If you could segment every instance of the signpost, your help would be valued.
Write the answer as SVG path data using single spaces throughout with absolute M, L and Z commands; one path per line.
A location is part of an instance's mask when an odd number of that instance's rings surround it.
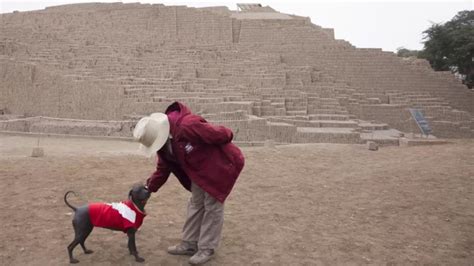
M 423 114 L 422 114 L 420 109 L 409 108 L 409 110 L 411 114 L 415 120 L 422 133 L 427 136 L 431 134 L 432 130 L 428 123 Z

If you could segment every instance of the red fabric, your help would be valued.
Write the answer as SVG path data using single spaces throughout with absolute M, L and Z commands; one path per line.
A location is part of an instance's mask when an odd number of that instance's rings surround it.
M 176 123 L 180 117 L 180 112 L 176 110 L 175 111 L 169 112 L 167 115 L 170 122 L 171 123 Z
M 115 204 L 120 204 L 118 203 L 109 204 L 105 203 L 93 203 L 89 205 L 89 216 L 91 221 L 94 226 L 112 229 L 127 232 L 128 229 L 133 228 L 138 229 L 142 225 L 145 214 L 136 208 L 131 200 L 120 202 L 127 206 L 128 206 L 131 211 L 135 213 L 135 221 L 133 222 L 125 218 L 124 215 L 119 212 Z
M 220 202 L 224 202 L 231 191 L 244 165 L 244 159 L 243 155 L 238 147 L 231 143 L 233 135 L 230 129 L 222 126 L 216 126 L 209 124 L 206 120 L 199 116 L 192 113 L 186 106 L 179 102 L 175 102 L 168 107 L 165 113 L 168 114 L 178 112 L 179 116 L 170 118 L 170 132 L 172 136 L 171 143 L 173 154 L 170 154 L 165 146 L 157 152 L 158 157 L 157 170 L 147 179 L 147 185 L 152 192 L 156 192 L 166 181 L 172 172 L 179 180 L 183 187 L 190 191 L 191 187 L 191 181 L 193 182 Z

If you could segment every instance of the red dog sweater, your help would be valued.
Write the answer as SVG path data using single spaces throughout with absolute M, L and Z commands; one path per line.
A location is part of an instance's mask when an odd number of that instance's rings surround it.
M 141 226 L 146 213 L 139 210 L 131 200 L 127 200 L 119 203 L 93 203 L 89 205 L 89 214 L 91 222 L 94 226 L 117 230 L 127 232 L 128 229 L 133 228 L 137 229 Z

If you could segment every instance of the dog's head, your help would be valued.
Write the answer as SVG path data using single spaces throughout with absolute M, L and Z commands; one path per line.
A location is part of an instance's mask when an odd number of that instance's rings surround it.
M 142 184 L 138 184 L 133 186 L 133 187 L 129 192 L 129 197 L 143 212 L 144 207 L 146 204 L 151 194 L 149 190 L 143 185 Z

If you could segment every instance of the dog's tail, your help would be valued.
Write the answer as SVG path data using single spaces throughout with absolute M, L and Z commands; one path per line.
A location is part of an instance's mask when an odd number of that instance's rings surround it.
M 69 207 L 75 212 L 77 209 L 77 208 L 73 206 L 67 201 L 67 197 L 69 193 L 71 193 L 75 195 L 76 195 L 74 191 L 67 191 L 64 196 L 64 200 L 65 204 Z

